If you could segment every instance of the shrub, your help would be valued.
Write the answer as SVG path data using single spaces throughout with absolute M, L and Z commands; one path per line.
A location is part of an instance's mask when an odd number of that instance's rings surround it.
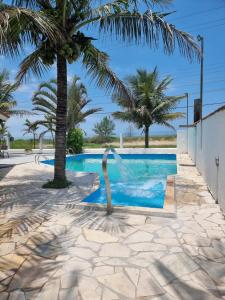
M 84 142 L 83 131 L 79 128 L 73 128 L 75 129 L 70 129 L 68 133 L 67 140 L 67 148 L 71 148 L 72 149 L 74 153 L 82 153 L 82 150 Z

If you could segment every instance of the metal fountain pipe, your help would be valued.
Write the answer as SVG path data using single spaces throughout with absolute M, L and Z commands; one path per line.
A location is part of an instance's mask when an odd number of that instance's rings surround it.
M 107 166 L 107 162 L 108 156 L 111 150 L 112 153 L 116 153 L 115 149 L 110 147 L 107 147 L 103 155 L 102 166 L 104 178 L 106 187 L 107 205 L 107 214 L 111 214 L 112 212 L 112 200 L 110 184 L 108 173 Z

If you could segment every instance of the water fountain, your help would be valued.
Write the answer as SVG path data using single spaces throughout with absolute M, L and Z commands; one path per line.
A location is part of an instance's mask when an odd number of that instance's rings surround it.
M 131 181 L 130 180 L 134 178 L 134 174 L 123 164 L 121 156 L 118 154 L 114 148 L 109 147 L 109 148 L 106 149 L 103 155 L 102 166 L 105 183 L 106 188 L 107 206 L 107 213 L 110 214 L 112 213 L 112 199 L 110 183 L 108 174 L 107 165 L 107 161 L 109 153 L 111 152 L 113 155 L 123 179 L 127 180 Z

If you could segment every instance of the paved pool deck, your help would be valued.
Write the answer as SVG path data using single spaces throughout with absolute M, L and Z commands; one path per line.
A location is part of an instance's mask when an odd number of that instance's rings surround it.
M 203 179 L 186 155 L 178 158 L 181 164 L 175 183 L 177 207 L 177 218 L 153 217 L 134 214 L 117 213 L 107 216 L 105 212 L 92 209 L 77 208 L 76 204 L 96 187 L 97 179 L 95 174 L 69 174 L 72 186 L 63 190 L 46 190 L 41 188 L 42 184 L 52 177 L 52 167 L 32 163 L 22 164 L 1 169 L 0 192 L 0 300 L 31 299 L 46 300 L 61 300 L 82 299 L 86 300 L 135 299 L 174 300 L 179 299 L 202 300 L 225 299 L 225 221 L 219 207 L 209 193 Z

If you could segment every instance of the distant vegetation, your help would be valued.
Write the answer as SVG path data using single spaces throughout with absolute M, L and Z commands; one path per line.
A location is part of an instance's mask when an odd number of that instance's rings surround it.
M 150 148 L 153 147 L 153 148 L 157 147 L 164 148 L 172 147 L 176 147 L 176 136 L 174 135 L 165 135 L 161 136 L 152 136 L 150 139 Z M 134 137 L 125 137 L 124 140 L 124 147 L 137 148 L 143 148 L 144 146 L 144 137 L 140 136 L 136 136 Z M 32 149 L 33 147 L 33 140 L 31 140 L 17 139 L 11 142 L 11 148 L 14 149 Z M 86 148 L 105 148 L 107 147 L 109 143 L 104 143 L 106 142 L 101 143 L 97 142 L 95 137 L 90 137 L 92 138 L 85 138 L 83 147 Z M 43 142 L 43 148 L 53 148 L 52 139 L 48 138 L 50 139 L 44 139 Z M 119 146 L 119 138 L 117 137 L 112 137 L 110 143 L 113 147 L 118 148 Z M 37 148 L 39 147 L 37 140 L 36 142 Z

